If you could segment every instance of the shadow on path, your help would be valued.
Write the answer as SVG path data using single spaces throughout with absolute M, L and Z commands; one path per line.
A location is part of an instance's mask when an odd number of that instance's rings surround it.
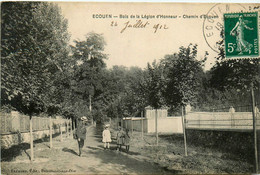
M 16 157 L 22 154 L 23 150 L 29 158 L 30 158 L 29 154 L 25 151 L 28 149 L 30 149 L 30 144 L 26 143 L 21 143 L 23 144 L 15 145 L 13 146 L 8 149 L 1 149 L 1 161 L 11 161 Z
M 100 148 L 95 147 L 87 146 L 88 149 L 95 150 L 100 150 Z
M 146 161 L 141 157 L 131 157 L 132 155 L 121 152 L 117 152 L 112 150 L 97 150 L 99 151 L 93 150 L 94 151 L 91 150 L 87 152 L 87 156 L 97 158 L 100 160 L 98 164 L 94 164 L 96 165 L 90 167 L 91 172 L 96 173 L 102 173 L 107 172 L 112 173 L 117 172 L 121 172 L 125 171 L 125 173 L 149 174 L 162 174 L 179 173 L 181 172 L 177 170 L 173 170 L 169 171 L 166 167 L 162 167 L 154 163 Z
M 18 139 L 20 144 L 11 146 L 11 147 L 7 149 L 1 148 L 1 161 L 11 161 L 18 156 L 22 154 L 23 151 L 28 157 L 30 160 L 30 156 L 27 152 L 28 149 L 30 149 L 30 144 L 28 143 L 22 143 L 21 144 L 22 140 L 18 134 Z M 37 145 L 38 144 L 42 144 L 49 148 L 49 137 L 44 137 L 44 138 L 36 140 L 33 142 L 35 148 Z M 53 139 L 61 134 L 57 133 L 55 134 L 53 134 Z
M 71 153 L 78 156 L 78 153 L 73 150 L 66 147 L 65 147 L 61 150 L 65 152 Z
M 149 174 L 172 174 L 181 173 L 181 171 L 175 170 L 169 170 L 165 167 L 162 167 L 152 161 L 147 160 L 147 158 L 143 157 L 140 153 L 131 151 L 128 153 L 125 152 L 125 146 L 122 147 L 122 152 L 116 150 L 116 144 L 112 143 L 109 149 L 104 149 L 103 144 L 100 139 L 102 132 L 102 127 L 97 125 L 97 127 L 92 129 L 90 135 L 89 141 L 92 142 L 92 146 L 87 146 L 86 154 L 90 157 L 95 157 L 98 161 L 89 167 L 89 170 L 93 173 L 102 173 L 106 172 L 113 173 L 126 173 Z

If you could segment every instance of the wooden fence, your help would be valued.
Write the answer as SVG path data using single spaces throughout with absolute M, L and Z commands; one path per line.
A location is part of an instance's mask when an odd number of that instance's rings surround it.
M 234 130 L 243 131 L 252 130 L 253 128 L 253 121 L 252 112 L 237 112 L 233 113 L 227 112 L 190 112 L 186 117 L 186 128 L 189 129 L 193 129 L 214 130 Z M 258 111 L 256 114 L 256 119 L 257 129 L 260 129 L 260 116 Z
M 1 134 L 7 134 L 21 132 L 21 133 L 30 131 L 30 120 L 29 116 L 24 115 L 20 114 L 17 112 L 13 112 L 11 113 L 0 113 L 1 123 L 1 129 L 0 127 Z M 32 121 L 33 131 L 37 131 L 48 130 L 50 127 L 50 118 L 45 116 L 46 117 L 40 116 L 42 117 L 34 117 L 36 116 L 32 117 Z M 59 118 L 55 119 L 52 118 L 53 129 L 56 129 L 60 127 L 60 126 L 64 126 L 69 127 L 71 124 L 70 120 L 66 119 Z

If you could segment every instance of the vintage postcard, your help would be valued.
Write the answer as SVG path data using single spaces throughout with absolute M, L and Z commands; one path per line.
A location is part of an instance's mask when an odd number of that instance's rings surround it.
M 260 173 L 260 63 L 259 42 L 260 26 L 260 3 L 181 3 L 137 2 L 51 2 L 14 1 L 1 3 L 1 174 L 25 174 L 224 174 L 243 174 Z

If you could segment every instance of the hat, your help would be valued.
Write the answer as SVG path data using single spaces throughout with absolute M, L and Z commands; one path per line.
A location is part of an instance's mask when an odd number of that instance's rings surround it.
M 84 116 L 80 118 L 81 120 L 86 121 L 88 120 L 87 117 Z

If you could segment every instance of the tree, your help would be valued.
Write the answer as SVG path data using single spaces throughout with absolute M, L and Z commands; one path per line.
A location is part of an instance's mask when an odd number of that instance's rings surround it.
M 195 104 L 197 100 L 197 96 L 202 84 L 202 80 L 204 73 L 202 68 L 205 61 L 205 59 L 199 62 L 196 58 L 197 54 L 197 45 L 190 45 L 186 48 L 181 46 L 179 52 L 172 55 L 166 55 L 164 59 L 161 62 L 161 64 L 165 73 L 165 81 L 166 87 L 164 92 L 164 96 L 169 106 L 181 106 L 189 104 Z
M 90 110 L 90 105 L 93 106 L 93 110 L 97 109 L 96 103 L 94 106 L 91 104 L 95 103 L 96 98 L 103 92 L 103 88 L 102 81 L 104 69 L 106 67 L 104 59 L 107 59 L 107 55 L 103 53 L 106 44 L 104 39 L 102 35 L 92 32 L 86 35 L 86 39 L 82 41 L 75 40 L 75 46 L 71 46 L 74 60 L 76 60 L 77 64 L 74 68 L 74 72 L 73 79 L 71 83 L 73 92 L 76 97 L 77 101 L 80 102 L 81 108 L 79 113 L 86 115 Z M 84 106 L 89 106 L 89 109 L 85 109 Z M 97 112 L 93 112 L 94 115 Z
M 67 43 L 69 38 L 67 31 L 67 21 L 62 16 L 58 7 L 50 3 L 30 2 L 6 2 L 2 4 L 2 34 L 1 45 L 2 43 L 1 62 L 2 74 L 1 79 L 2 83 L 1 90 L 2 96 L 1 100 L 2 104 L 11 104 L 20 111 L 30 115 L 43 111 L 45 107 L 44 98 L 46 92 L 52 83 L 53 74 L 59 70 L 61 64 L 58 64 L 68 53 Z
M 102 34 L 98 34 L 93 32 L 86 34 L 86 39 L 83 41 L 77 40 L 73 41 L 75 42 L 75 46 L 71 46 L 73 53 L 74 58 L 81 62 L 86 63 L 91 67 L 99 68 L 103 68 L 106 66 L 104 62 L 104 59 L 107 59 L 107 55 L 103 53 L 106 43 Z
M 147 68 L 148 72 L 147 86 L 148 92 L 148 99 L 149 103 L 153 108 L 158 109 L 165 104 L 165 99 L 164 101 L 163 93 L 165 90 L 165 86 L 163 74 L 162 69 L 159 64 L 158 64 L 154 61 L 151 66 L 148 62 L 148 64 Z
M 31 160 L 34 160 L 33 149 L 32 120 L 32 115 L 42 112 L 46 109 L 46 96 L 49 89 L 53 84 L 52 77 L 61 67 L 62 58 L 68 54 L 67 45 L 68 39 L 69 37 L 67 31 L 67 22 L 62 16 L 58 7 L 52 4 L 43 2 L 4 2 L 2 5 L 1 21 L 2 27 L 1 43 L 2 47 L 1 58 L 1 83 L 1 104 L 10 104 L 15 107 L 18 111 L 30 115 Z M 56 111 L 56 105 L 52 105 L 48 110 L 49 113 Z
M 124 101 L 126 101 L 126 111 L 127 109 L 129 115 L 135 116 L 141 112 L 139 111 L 143 111 L 146 106 L 148 105 L 148 100 L 147 102 L 148 95 L 147 91 L 146 91 L 148 87 L 146 83 L 148 83 L 146 81 L 148 76 L 147 73 L 148 72 L 143 70 L 140 68 L 136 67 L 132 67 L 128 69 L 126 76 L 126 97 Z
M 148 77 L 147 81 L 148 99 L 149 104 L 156 110 L 155 113 L 155 125 L 156 141 L 156 145 L 158 145 L 158 139 L 159 141 L 158 134 L 158 123 L 157 110 L 162 107 L 165 103 L 165 101 L 163 97 L 163 94 L 165 87 L 164 79 L 162 70 L 159 64 L 156 64 L 155 60 L 150 66 L 149 62 L 147 68 L 149 77 Z

